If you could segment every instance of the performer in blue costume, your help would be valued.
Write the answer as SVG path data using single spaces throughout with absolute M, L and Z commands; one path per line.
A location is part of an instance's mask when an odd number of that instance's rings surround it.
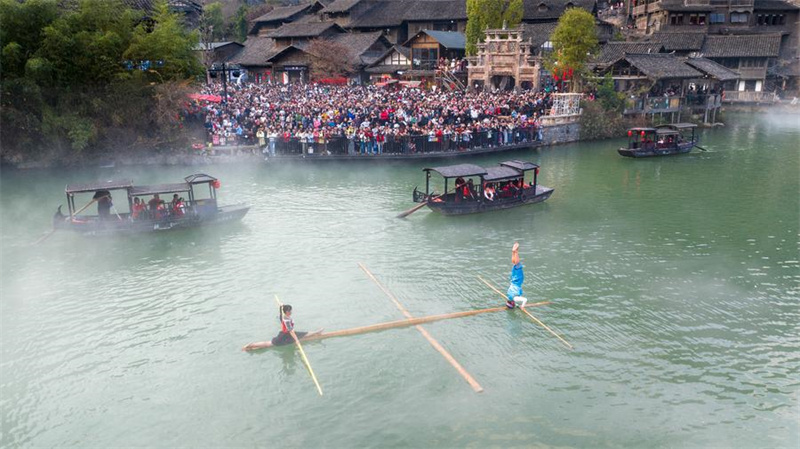
M 524 308 L 527 300 L 523 295 L 522 285 L 524 281 L 523 265 L 521 263 L 518 251 L 519 249 L 519 243 L 515 242 L 512 248 L 512 268 L 510 276 L 510 285 L 507 291 L 507 306 L 510 310 L 516 307 Z

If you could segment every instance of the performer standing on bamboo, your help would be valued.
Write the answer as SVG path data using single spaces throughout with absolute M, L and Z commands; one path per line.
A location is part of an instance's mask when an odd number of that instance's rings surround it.
M 506 305 L 510 310 L 518 306 L 523 308 L 527 302 L 527 298 L 523 297 L 522 285 L 524 281 L 524 277 L 523 266 L 520 260 L 519 253 L 519 243 L 515 242 L 512 248 L 512 267 L 510 275 L 510 285 L 507 291 L 507 301 Z

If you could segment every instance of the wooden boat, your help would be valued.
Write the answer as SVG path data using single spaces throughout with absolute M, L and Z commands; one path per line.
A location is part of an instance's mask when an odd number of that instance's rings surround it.
M 413 202 L 424 203 L 432 210 L 447 215 L 462 215 L 511 208 L 523 205 L 542 202 L 550 197 L 554 189 L 539 185 L 538 180 L 539 166 L 533 163 L 516 160 L 502 162 L 498 165 L 484 168 L 473 164 L 463 164 L 423 169 L 426 173 L 426 182 L 425 193 L 415 188 L 413 194 Z M 431 177 L 434 172 L 444 177 L 444 194 L 439 195 L 431 191 Z M 495 193 L 492 201 L 484 194 L 487 185 L 495 187 Z M 526 180 L 527 172 L 533 172 L 533 176 Z
M 170 184 L 135 186 L 132 180 L 111 181 L 77 185 L 67 185 L 65 189 L 69 214 L 65 216 L 59 207 L 53 218 L 53 228 L 74 231 L 87 235 L 106 235 L 151 232 L 187 228 L 241 220 L 248 211 L 250 206 L 241 204 L 222 206 L 217 205 L 217 190 L 220 186 L 219 180 L 206 174 L 194 174 L 186 177 L 182 183 Z M 114 200 L 111 193 L 116 191 L 124 192 L 128 206 L 126 211 L 119 213 L 113 204 Z M 80 209 L 76 208 L 75 199 L 76 195 L 93 193 L 91 201 Z M 84 210 L 97 202 L 97 215 L 78 215 Z M 142 212 L 134 213 L 134 203 L 137 198 L 147 207 Z M 177 195 L 182 200 L 177 208 L 170 203 L 171 195 Z M 163 200 L 158 200 L 160 195 L 166 196 Z M 189 199 L 182 199 L 185 194 Z
M 618 149 L 618 153 L 623 156 L 637 158 L 670 155 L 688 153 L 697 143 L 694 130 L 697 125 L 689 123 L 676 123 L 678 124 L 661 125 L 654 128 L 632 128 L 628 130 L 628 147 Z M 689 137 L 689 130 L 692 131 Z

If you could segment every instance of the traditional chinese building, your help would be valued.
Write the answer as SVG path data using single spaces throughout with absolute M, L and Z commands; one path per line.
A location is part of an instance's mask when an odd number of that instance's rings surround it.
M 511 30 L 506 29 L 486 30 L 485 42 L 477 44 L 477 52 L 476 56 L 468 58 L 468 85 L 475 89 L 508 89 L 517 88 L 530 89 L 539 87 L 539 70 L 541 62 L 535 47 L 530 40 L 525 40 L 523 27 Z

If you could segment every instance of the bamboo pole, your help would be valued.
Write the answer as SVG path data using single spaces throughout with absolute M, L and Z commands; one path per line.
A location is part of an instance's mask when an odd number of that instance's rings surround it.
M 459 373 L 470 385 L 474 391 L 479 393 L 484 390 L 473 377 L 453 358 L 451 354 L 436 341 L 420 324 L 414 326 L 428 341 Z M 363 264 L 359 263 L 359 266 L 394 303 L 396 306 L 407 318 L 412 319 L 413 317 L 399 302 L 393 294 L 385 288 Z
M 300 338 L 301 342 L 313 341 L 331 338 L 363 334 L 373 332 L 397 328 L 407 327 L 425 323 L 470 316 L 487 313 L 499 312 L 507 310 L 506 306 L 491 308 L 465 311 L 420 317 L 376 324 L 324 333 L 314 334 L 310 334 Z M 243 347 L 243 351 L 268 348 L 273 347 L 271 341 L 265 341 L 251 343 Z M 550 304 L 550 301 L 546 301 L 527 305 L 530 307 Z
M 310 364 L 310 363 L 294 330 L 290 330 L 290 333 L 295 342 L 303 360 L 315 384 L 320 396 L 324 395 L 323 394 L 321 387 Z M 279 306 L 282 308 L 282 304 L 280 300 L 276 294 L 275 299 Z M 281 320 L 283 317 L 283 313 L 281 308 Z
M 522 307 L 519 308 L 534 321 L 540 325 L 564 343 L 568 347 L 571 349 L 574 347 L 564 339 L 558 334 L 529 312 Z M 498 289 L 480 276 L 477 278 L 501 296 L 505 300 L 508 298 L 504 294 Z

